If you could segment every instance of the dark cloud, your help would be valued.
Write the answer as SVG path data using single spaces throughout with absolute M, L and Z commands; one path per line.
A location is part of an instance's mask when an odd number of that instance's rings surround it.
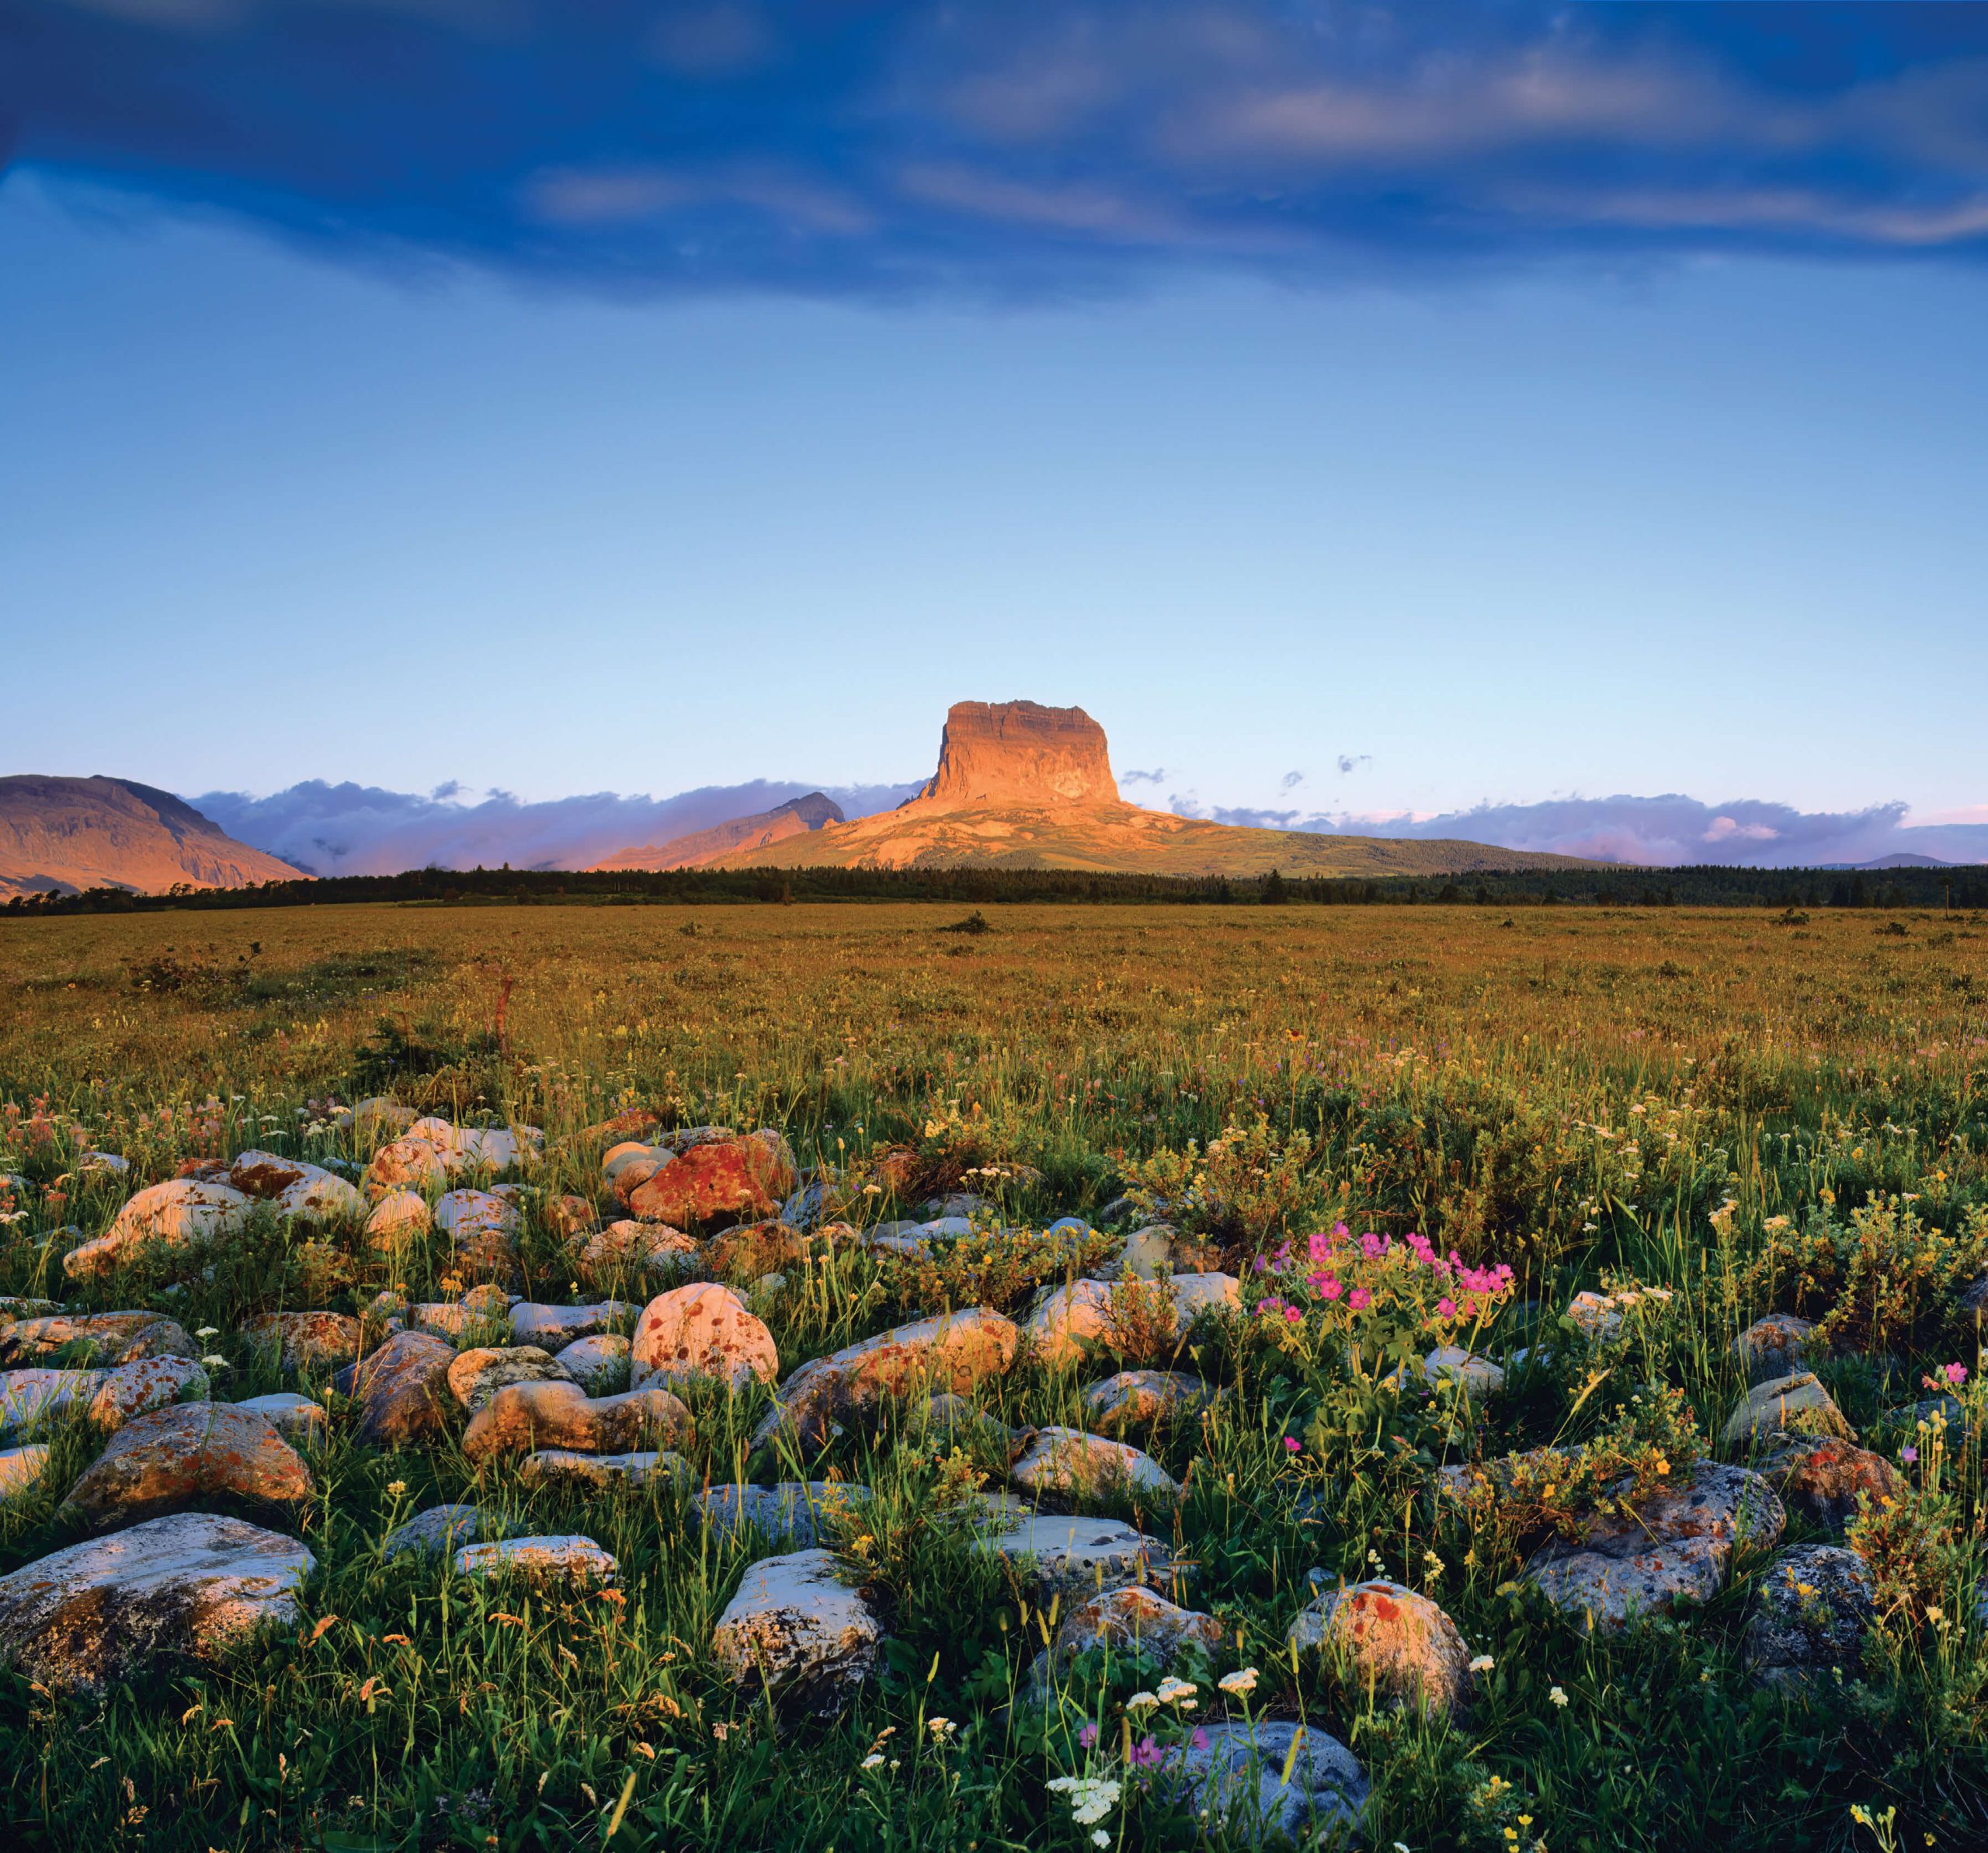
M 0 153 L 12 165 L 232 214 L 342 252 L 433 255 L 600 287 L 886 294 L 961 288 L 994 295 L 1112 287 L 1181 262 L 1246 266 L 1300 281 L 1406 261 L 1741 250 L 1910 257 L 1988 251 L 1988 7 L 1891 3 L 1811 5 L 1378 4 L 1371 0 L 1104 0 L 1073 8 L 955 4 L 784 6 L 742 0 L 0 0 Z
M 1217 808 L 1218 821 L 1275 829 L 1387 837 L 1458 839 L 1508 848 L 1552 852 L 1611 862 L 1656 866 L 1714 864 L 1767 867 L 1806 867 L 1872 861 L 1896 855 L 1917 855 L 1952 862 L 1988 862 L 1988 824 L 1908 825 L 1906 806 L 1894 802 L 1851 812 L 1805 812 L 1788 805 L 1753 799 L 1712 805 L 1677 794 L 1646 798 L 1622 795 L 1597 799 L 1573 798 L 1531 805 L 1491 805 L 1432 816 L 1359 817 L 1263 809 Z
M 352 784 L 309 780 L 262 798 L 240 793 L 210 792 L 187 801 L 231 836 L 317 874 L 373 874 L 426 867 L 582 868 L 623 848 L 668 840 L 823 789 L 853 818 L 891 808 L 917 791 L 917 784 L 822 787 L 790 782 L 759 780 L 738 786 L 704 787 L 662 800 L 603 793 L 530 804 L 497 791 L 474 805 L 452 801 L 462 787 L 451 780 L 426 797 Z

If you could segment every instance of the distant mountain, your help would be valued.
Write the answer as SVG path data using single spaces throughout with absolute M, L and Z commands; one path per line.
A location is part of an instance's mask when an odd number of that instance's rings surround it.
M 297 878 L 300 871 L 290 864 L 232 839 L 200 812 L 170 794 L 129 780 L 113 778 L 22 775 L 0 778 L 0 899 L 40 892 L 69 893 L 93 887 L 118 887 L 148 893 L 163 892 L 179 884 L 199 888 L 235 888 Z
M 1260 875 L 1275 868 L 1288 874 L 1382 875 L 1465 874 L 1482 870 L 1592 867 L 1577 858 L 1496 848 L 1461 840 L 1389 840 L 1247 827 L 1146 810 L 1120 799 L 1103 731 L 1083 710 L 1017 703 L 958 703 L 948 712 L 934 777 L 898 809 L 728 851 L 711 859 L 719 867 L 947 867 L 977 864 L 1182 875 Z
M 1844 871 L 1872 871 L 1910 867 L 1949 867 L 1960 865 L 1927 855 L 1913 853 L 1901 852 L 1874 859 L 1855 863 L 1826 863 L 1817 865 L 1821 869 Z
M 624 849 L 593 865 L 599 871 L 620 870 L 659 871 L 711 864 L 729 853 L 763 848 L 844 820 L 844 812 L 833 800 L 818 791 L 754 815 L 742 817 L 662 843 Z

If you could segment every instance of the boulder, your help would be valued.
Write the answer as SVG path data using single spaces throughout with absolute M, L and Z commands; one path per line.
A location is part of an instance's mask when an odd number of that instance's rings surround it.
M 1764 1685 L 1795 1686 L 1834 1670 L 1851 1675 L 1858 1669 L 1864 1637 L 1875 1620 L 1874 1583 L 1866 1562 L 1854 1551 L 1821 1543 L 1792 1547 L 1780 1554 L 1758 1581 L 1757 1607 L 1744 1636 L 1743 1652 L 1757 1681 Z
M 106 1370 L 26 1369 L 0 1373 L 0 1441 L 8 1440 L 41 1420 L 71 1410 L 82 1410 L 99 1431 L 113 1432 L 135 1415 L 178 1403 L 204 1400 L 210 1392 L 207 1374 L 200 1365 L 177 1357 L 147 1359 Z
M 1607 1295 L 1587 1290 L 1576 1295 L 1566 1315 L 1590 1342 L 1604 1342 L 1618 1336 L 1628 1316 L 1655 1315 L 1666 1308 L 1673 1296 L 1670 1289 L 1650 1288 L 1622 1290 Z
M 50 1450 L 46 1445 L 29 1445 L 0 1450 L 0 1508 L 29 1496 L 38 1487 L 45 1476 L 50 1456 Z
M 1368 1781 L 1357 1757 L 1341 1742 L 1312 1725 L 1263 1720 L 1212 1725 L 1166 1752 L 1163 1768 L 1167 1784 L 1194 1813 L 1220 1820 L 1230 1836 L 1252 1846 L 1274 1834 L 1300 1844 L 1326 1844 L 1357 1829 L 1369 1793 Z
M 859 1592 L 841 1580 L 832 1553 L 816 1548 L 763 1559 L 750 1566 L 713 1630 L 712 1654 L 736 1686 L 750 1686 L 824 1710 L 839 1708 L 875 1670 L 882 1637 L 881 1627 Z
M 1172 1554 L 1167 1545 L 1119 1521 L 1090 1518 L 1033 1516 L 1017 1518 L 999 1532 L 975 1541 L 976 1551 L 998 1556 L 1046 1601 L 1058 1591 L 1066 1596 L 1117 1589 L 1135 1584 L 1171 1584 L 1176 1574 Z
M 544 1206 L 544 1215 L 547 1225 L 555 1236 L 569 1242 L 584 1237 L 595 1230 L 598 1219 L 595 1207 L 588 1198 L 570 1192 L 552 1198 Z
M 705 1524 L 721 1540 L 729 1540 L 748 1526 L 775 1540 L 787 1540 L 802 1548 L 813 1548 L 822 1542 L 822 1518 L 843 1513 L 871 1497 L 870 1487 L 854 1483 L 784 1482 L 772 1486 L 734 1484 L 709 1488 L 698 1496 Z
M 435 1227 L 450 1239 L 457 1267 L 472 1274 L 507 1275 L 515 1266 L 518 1240 L 523 1229 L 522 1218 L 511 1201 L 493 1192 L 475 1190 L 452 1190 L 437 1200 L 433 1213 Z
M 521 1301 L 510 1306 L 509 1317 L 515 1342 L 545 1346 L 555 1351 L 573 1341 L 599 1334 L 626 1320 L 635 1310 L 632 1305 L 614 1299 L 593 1305 L 565 1305 Z
M 1733 1350 L 1750 1383 L 1757 1384 L 1800 1371 L 1802 1358 L 1813 1327 L 1812 1323 L 1791 1314 L 1772 1313 L 1757 1320 L 1735 1339 Z
M 387 1190 L 374 1205 L 363 1226 L 368 1248 L 378 1253 L 391 1253 L 402 1250 L 426 1239 L 433 1229 L 433 1214 L 426 1199 L 413 1190 L 398 1187 Z
M 1840 1534 L 1857 1514 L 1859 1494 L 1867 1495 L 1872 1505 L 1900 1495 L 1906 1483 L 1890 1462 L 1878 1453 L 1833 1438 L 1807 1438 L 1787 1434 L 1775 1438 L 1760 1470 L 1792 1515 Z
M 692 1236 L 669 1225 L 625 1219 L 615 1221 L 588 1236 L 575 1260 L 579 1280 L 596 1288 L 634 1275 L 669 1277 L 693 1265 L 699 1253 L 698 1244 Z
M 637 1219 L 690 1229 L 756 1220 L 773 1215 L 798 1181 L 794 1162 L 783 1137 L 768 1128 L 749 1135 L 697 1146 L 683 1151 L 625 1194 L 624 1199 Z
M 635 1328 L 631 1350 L 631 1382 L 638 1389 L 652 1382 L 680 1386 L 702 1378 L 714 1378 L 739 1390 L 756 1381 L 773 1384 L 779 1376 L 779 1354 L 770 1331 L 729 1288 L 702 1281 L 678 1288 L 652 1298 L 641 1312 Z
M 40 1316 L 16 1318 L 0 1328 L 0 1364 L 27 1364 L 71 1346 L 88 1346 L 92 1367 L 109 1368 L 163 1356 L 197 1360 L 200 1352 L 183 1327 L 171 1318 L 147 1310 L 117 1311 L 91 1314 L 64 1314 L 52 1310 Z
M 576 1340 L 561 1347 L 554 1360 L 572 1380 L 579 1384 L 589 1396 L 596 1397 L 617 1394 L 631 1387 L 631 1340 L 617 1335 L 601 1334 Z
M 1724 1445 L 1736 1449 L 1781 1432 L 1833 1435 L 1846 1440 L 1855 1439 L 1850 1425 L 1821 1383 L 1811 1371 L 1798 1371 L 1756 1384 L 1735 1409 L 1724 1429 Z
M 1180 1240 L 1178 1231 L 1169 1224 L 1156 1222 L 1128 1232 L 1118 1250 L 1090 1277 L 1107 1283 L 1117 1281 L 1128 1273 L 1135 1278 L 1149 1281 L 1191 1271 L 1190 1246 Z M 1100 1219 L 1112 1220 L 1107 1215 Z
M 278 1353 L 283 1366 L 297 1369 L 334 1369 L 356 1361 L 363 1347 L 363 1326 L 360 1319 L 326 1311 L 307 1311 L 265 1314 L 248 1319 L 240 1326 L 242 1335 L 253 1344 Z
M 1444 1345 L 1433 1350 L 1422 1360 L 1423 1376 L 1431 1384 L 1453 1379 L 1471 1396 L 1492 1396 L 1503 1389 L 1505 1373 L 1497 1365 L 1458 1346 Z
M 901 1326 L 802 1365 L 790 1375 L 754 1437 L 755 1447 L 770 1442 L 785 1427 L 807 1445 L 821 1446 L 836 1420 L 868 1415 L 881 1397 L 937 1388 L 964 1392 L 988 1376 L 1003 1375 L 1013 1362 L 1019 1340 L 1014 1323 L 986 1308 L 974 1308 Z
M 1111 1342 L 1113 1284 L 1086 1278 L 1048 1289 L 1032 1311 L 1024 1327 L 1039 1358 L 1053 1368 L 1074 1364 L 1082 1358 L 1086 1345 L 1107 1346 Z M 1235 1277 L 1218 1273 L 1173 1276 L 1145 1284 L 1145 1292 L 1165 1291 L 1170 1298 L 1177 1326 L 1182 1334 L 1203 1314 L 1239 1304 L 1240 1283 Z
M 378 1149 L 363 1175 L 364 1193 L 376 1205 L 392 1193 L 403 1191 L 426 1196 L 445 1191 L 452 1179 L 451 1166 L 443 1154 L 425 1140 L 405 1135 Z
M 1222 1624 L 1212 1615 L 1180 1608 L 1149 1588 L 1132 1585 L 1097 1593 L 1079 1602 L 1065 1614 L 1050 1648 L 1037 1657 L 1031 1670 L 1031 1682 L 1040 1691 L 1053 1673 L 1080 1653 L 1099 1647 L 1108 1648 L 1114 1656 L 1145 1655 L 1166 1666 L 1190 1645 L 1197 1645 L 1212 1655 L 1220 1652 L 1225 1636 Z
M 124 1527 L 217 1498 L 236 1500 L 294 1513 L 311 1498 L 316 1489 L 308 1467 L 264 1415 L 237 1406 L 201 1403 L 156 1410 L 134 1417 L 113 1434 L 102 1454 L 72 1486 L 59 1515 L 97 1533 Z
M 485 1408 L 499 1390 L 514 1385 L 529 1382 L 573 1381 L 553 1356 L 537 1347 L 527 1345 L 508 1347 L 481 1347 L 457 1353 L 447 1369 L 447 1382 L 457 1403 L 473 1413 Z
M 1738 1467 L 1701 1461 L 1687 1481 L 1658 1493 L 1635 1512 L 1597 1515 L 1586 1540 L 1555 1540 L 1536 1554 L 1522 1575 L 1564 1611 L 1583 1618 L 1590 1629 L 1614 1630 L 1634 1615 L 1667 1611 L 1680 1598 L 1703 1604 L 1723 1587 L 1737 1543 L 1764 1549 L 1778 1542 L 1785 1527 L 1786 1513 L 1772 1488 L 1760 1475 Z
M 336 1372 L 332 1382 L 338 1392 L 357 1400 L 362 1405 L 355 1438 L 366 1445 L 394 1447 L 445 1433 L 447 1412 L 454 1406 L 447 1375 L 457 1354 L 447 1343 L 423 1332 L 398 1332 L 360 1362 Z
M 324 1404 L 293 1392 L 269 1393 L 243 1399 L 233 1406 L 262 1415 L 292 1443 L 320 1443 L 328 1433 L 328 1417 Z
M 1052 1426 L 1039 1430 L 1030 1445 L 1010 1469 L 1011 1479 L 1027 1493 L 1091 1498 L 1111 1494 L 1178 1497 L 1182 1488 L 1149 1455 L 1128 1445 L 1073 1429 Z
M 1469 1651 L 1451 1618 L 1429 1597 L 1391 1581 L 1376 1580 L 1323 1591 L 1302 1611 L 1288 1630 L 1288 1642 L 1301 1652 L 1329 1650 L 1352 1689 L 1374 1694 L 1391 1706 L 1424 1708 L 1452 1716 L 1465 1706 L 1471 1683 Z
M 1130 1431 L 1149 1431 L 1167 1422 L 1197 1416 L 1214 1404 L 1218 1392 L 1198 1377 L 1183 1373 L 1152 1370 L 1124 1371 L 1086 1388 L 1082 1398 L 1086 1420 L 1100 1432 L 1117 1435 Z
M 653 1478 L 676 1478 L 688 1475 L 691 1469 L 680 1455 L 668 1451 L 635 1451 L 610 1455 L 596 1455 L 561 1449 L 546 1449 L 531 1454 L 520 1466 L 520 1477 L 528 1484 L 570 1485 L 593 1491 L 606 1491 L 618 1485 L 641 1486 Z
M 349 1125 L 356 1144 L 362 1149 L 403 1135 L 418 1118 L 416 1109 L 385 1097 L 373 1097 L 360 1101 L 340 1114 L 341 1122 Z
M 73 1544 L 0 1579 L 0 1659 L 53 1688 L 104 1688 L 162 1659 L 211 1662 L 270 1625 L 294 1626 L 298 1618 L 297 1591 L 316 1566 L 311 1552 L 295 1541 L 235 1519 L 188 1512 L 155 1518 L 106 1537 Z
M 662 1389 L 635 1390 L 616 1396 L 589 1399 L 578 1385 L 564 1382 L 517 1384 L 497 1392 L 488 1406 L 473 1417 L 462 1439 L 463 1452 L 472 1462 L 506 1454 L 558 1449 L 599 1454 L 621 1453 L 686 1440 L 692 1427 L 689 1410 L 676 1396 Z
M 619 1573 L 616 1559 L 592 1538 L 576 1534 L 539 1537 L 522 1537 L 465 1545 L 456 1550 L 453 1564 L 457 1574 L 493 1579 L 515 1574 L 536 1581 L 611 1586 Z
M 476 1506 L 465 1504 L 448 1504 L 430 1507 L 388 1532 L 381 1542 L 382 1559 L 391 1560 L 405 1555 L 440 1556 L 452 1553 L 461 1545 L 475 1542 L 481 1537 L 485 1523 Z
M 248 1197 L 271 1202 L 280 1215 L 301 1222 L 326 1224 L 359 1221 L 367 1214 L 367 1200 L 358 1190 L 333 1171 L 302 1160 L 253 1150 L 240 1154 L 230 1167 L 226 1181 Z
M 71 1250 L 64 1258 L 64 1271 L 73 1279 L 86 1280 L 141 1259 L 155 1259 L 168 1253 L 196 1253 L 219 1238 L 240 1230 L 255 1208 L 252 1199 L 228 1184 L 178 1178 L 140 1190 L 122 1207 L 107 1232 Z
M 732 1280 L 749 1280 L 805 1260 L 835 1243 L 842 1225 L 827 1224 L 811 1236 L 776 1219 L 737 1225 L 718 1234 L 704 1246 L 700 1256 L 704 1271 Z

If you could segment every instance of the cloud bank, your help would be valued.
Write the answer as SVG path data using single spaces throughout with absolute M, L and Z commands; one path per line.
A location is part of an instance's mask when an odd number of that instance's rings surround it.
M 261 798 L 237 792 L 208 792 L 187 801 L 236 840 L 282 857 L 307 872 L 319 875 L 391 874 L 421 867 L 582 868 L 629 846 L 658 843 L 765 810 L 818 789 L 825 791 L 851 819 L 892 807 L 918 790 L 918 784 L 831 787 L 770 780 L 700 788 L 664 799 L 603 793 L 529 804 L 501 791 L 467 803 L 453 784 L 424 796 L 354 784 L 309 780 Z
M 1115 0 L 1037 9 L 992 1 L 815 7 L 703 0 L 0 0 L 0 160 L 203 210 L 217 210 L 342 253 L 433 256 L 612 290 L 773 289 L 869 296 L 958 290 L 998 296 L 1118 287 L 1171 265 L 1238 266 L 1305 281 L 1378 266 L 1745 250 L 1899 258 L 1988 253 L 1988 8 L 1867 1 L 1829 6 L 1323 0 Z
M 1653 866 L 1704 864 L 1790 867 L 1865 863 L 1904 855 L 1957 863 L 1988 863 L 1988 821 L 1907 824 L 1908 807 L 1892 802 L 1850 812 L 1805 812 L 1787 805 L 1752 799 L 1713 805 L 1681 795 L 1564 799 L 1531 805 L 1490 805 L 1433 815 L 1362 816 L 1243 808 L 1216 808 L 1210 813 L 1174 804 L 1181 815 L 1211 815 L 1222 822 L 1335 834 L 1463 840 L 1508 848 L 1557 853 L 1608 862 Z

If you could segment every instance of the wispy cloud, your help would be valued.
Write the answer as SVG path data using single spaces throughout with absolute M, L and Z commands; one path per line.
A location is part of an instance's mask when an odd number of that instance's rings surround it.
M 1128 770 L 1117 774 L 1117 781 L 1121 785 L 1142 784 L 1158 784 L 1163 781 L 1168 776 L 1167 768 L 1161 767 L 1149 770 Z
M 1336 762 L 1337 770 L 1343 775 L 1350 774 L 1360 767 L 1371 763 L 1372 755 L 1364 753 L 1356 755 L 1342 753 L 1337 756 Z
M 798 290 L 825 294 L 968 290 L 998 295 L 1137 283 L 1168 264 L 1245 264 L 1298 281 L 1383 265 L 1733 250 L 1903 256 L 1988 251 L 1988 8 L 1879 4 L 1763 8 L 1557 3 L 1284 5 L 1281 0 L 1103 0 L 1079 9 L 940 4 L 803 8 L 732 0 L 610 0 L 586 8 L 519 0 L 0 0 L 0 144 L 11 163 L 128 189 L 167 204 L 228 211 L 336 251 L 433 253 L 605 288 Z
M 1280 782 L 1280 788 L 1288 793 L 1305 781 L 1305 774 L 1302 770 L 1294 770 L 1285 774 Z

